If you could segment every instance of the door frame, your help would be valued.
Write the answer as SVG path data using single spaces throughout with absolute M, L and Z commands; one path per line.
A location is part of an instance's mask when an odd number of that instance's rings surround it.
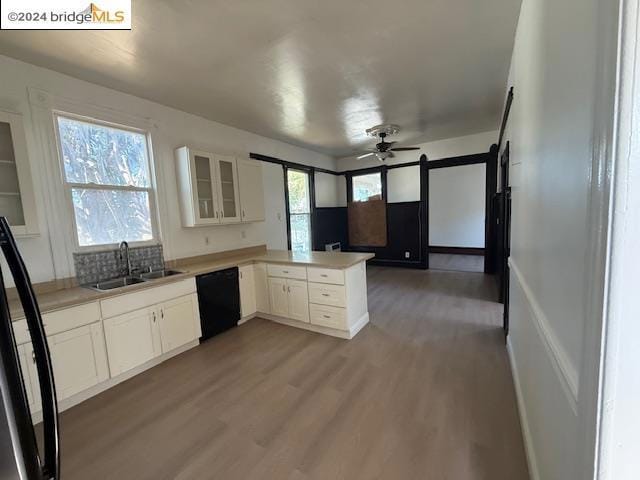
M 289 199 L 288 176 L 288 171 L 291 170 L 301 172 L 307 174 L 308 178 L 309 192 L 309 215 L 311 252 L 317 250 L 318 245 L 315 245 L 313 230 L 313 221 L 315 214 L 316 203 L 315 196 L 315 171 L 313 167 L 309 167 L 307 168 L 282 164 L 284 185 L 286 223 L 287 243 L 287 249 L 291 251 L 291 233 L 290 214 Z

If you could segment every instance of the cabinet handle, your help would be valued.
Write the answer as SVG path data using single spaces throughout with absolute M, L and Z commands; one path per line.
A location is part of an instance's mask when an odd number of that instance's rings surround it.
M 286 290 L 286 288 L 284 284 L 283 286 L 283 292 L 287 291 Z
M 287 290 L 290 294 L 291 289 L 290 291 L 290 287 L 287 287 Z
M 220 212 L 221 218 L 224 218 L 224 211 L 222 211 Z
M 325 274 L 321 274 L 320 276 L 324 278 L 327 278 L 329 276 Z
M 325 293 L 322 293 L 322 296 L 327 297 L 331 296 L 330 295 Z
M 165 310 L 161 309 L 161 317 L 163 320 L 164 316 L 164 311 Z
M 216 210 L 215 215 L 216 220 L 218 217 L 218 213 Z
M 332 317 L 328 315 L 323 315 L 324 318 L 329 319 Z
M 284 275 L 285 274 L 288 274 L 290 272 L 287 270 L 283 270 Z
M 242 213 L 242 217 L 245 218 L 245 212 L 243 208 Z
M 153 322 L 156 323 L 156 314 L 157 313 L 153 312 Z

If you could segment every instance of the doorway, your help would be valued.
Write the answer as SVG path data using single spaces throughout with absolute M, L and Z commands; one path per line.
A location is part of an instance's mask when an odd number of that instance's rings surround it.
M 485 269 L 486 217 L 486 203 L 487 155 L 481 154 L 472 156 L 454 158 L 429 162 L 428 215 L 429 269 L 440 270 L 483 273 Z
M 510 254 L 511 232 L 511 190 L 509 178 L 510 152 L 510 142 L 507 142 L 504 150 L 500 158 L 500 170 L 501 188 L 498 197 L 499 204 L 498 209 L 498 223 L 499 227 L 498 236 L 497 261 L 497 271 L 499 278 L 499 301 L 504 304 L 503 325 L 505 336 L 507 336 L 509 331 L 509 287 L 510 271 L 508 261 Z
M 312 249 L 312 182 L 310 172 L 295 169 L 285 168 L 286 179 L 285 186 L 285 190 L 287 214 L 288 249 L 296 252 L 310 252 Z

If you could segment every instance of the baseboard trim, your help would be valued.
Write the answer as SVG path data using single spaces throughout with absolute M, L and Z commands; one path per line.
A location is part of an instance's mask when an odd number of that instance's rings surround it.
M 577 370 L 570 360 L 564 348 L 550 327 L 549 321 L 537 301 L 532 291 L 513 258 L 510 258 L 508 263 L 518 282 L 523 292 L 538 333 L 559 379 L 574 415 L 577 415 L 578 407 L 578 395 L 579 383 Z
M 369 321 L 369 315 L 367 311 L 348 331 L 335 329 L 316 325 L 270 314 L 261 313 L 259 312 L 254 316 L 285 325 L 301 329 L 348 340 L 353 338 Z
M 529 472 L 531 480 L 541 480 L 539 472 L 535 450 L 530 427 L 518 372 L 517 365 L 513 351 L 510 336 L 507 339 L 507 349 L 515 391 L 516 392 L 517 404 L 520 420 L 524 443 Z
M 485 256 L 485 249 L 483 248 L 462 247 L 444 246 L 429 246 L 428 249 L 429 253 L 454 254 L 472 255 Z

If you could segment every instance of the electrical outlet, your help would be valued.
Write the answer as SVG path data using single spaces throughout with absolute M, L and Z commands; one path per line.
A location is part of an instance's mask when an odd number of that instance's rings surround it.
M 408 259 L 410 258 L 410 253 L 409 251 L 405 251 L 405 258 Z

